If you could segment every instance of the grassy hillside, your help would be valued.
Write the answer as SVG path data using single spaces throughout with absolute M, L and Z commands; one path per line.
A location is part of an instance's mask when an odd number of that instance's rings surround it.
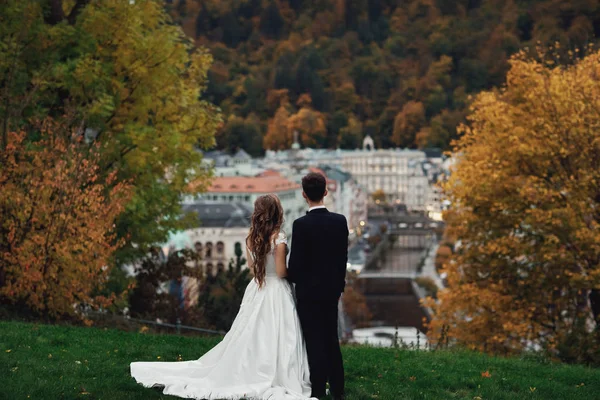
M 220 339 L 140 334 L 100 329 L 41 325 L 1 321 L 0 326 L 0 375 L 2 379 L 0 398 L 5 399 L 146 399 L 173 398 L 137 385 L 129 375 L 129 362 L 142 360 L 159 360 L 168 361 L 197 359 Z M 513 359 L 503 359 L 465 352 L 417 352 L 361 347 L 345 347 L 343 351 L 347 378 L 348 400 L 379 399 L 511 399 L 597 399 L 600 392 L 600 371 L 577 366 L 556 365 Z

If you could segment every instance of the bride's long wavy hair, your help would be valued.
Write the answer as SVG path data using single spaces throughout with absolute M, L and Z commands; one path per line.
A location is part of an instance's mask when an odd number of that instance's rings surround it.
M 264 284 L 265 276 L 265 271 L 267 256 L 271 253 L 274 242 L 275 236 L 279 233 L 284 221 L 283 216 L 284 215 L 283 208 L 279 199 L 275 194 L 269 194 L 258 197 L 254 204 L 254 211 L 251 218 L 251 225 L 248 237 L 246 238 L 247 245 L 254 259 L 253 268 L 255 278 L 260 288 Z

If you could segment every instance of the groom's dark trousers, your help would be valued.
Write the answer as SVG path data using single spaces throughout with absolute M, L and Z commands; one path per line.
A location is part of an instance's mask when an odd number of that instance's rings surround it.
M 313 397 L 321 397 L 325 395 L 326 382 L 329 382 L 332 395 L 337 398 L 344 394 L 344 371 L 338 336 L 338 302 L 345 285 L 348 243 L 348 231 L 346 219 L 343 215 L 328 212 L 325 208 L 312 210 L 313 211 L 295 221 L 293 227 L 291 251 L 288 272 L 288 279 L 296 284 L 297 309 L 307 349 Z
M 325 395 L 326 382 L 329 381 L 332 395 L 341 395 L 344 391 L 344 372 L 341 352 L 339 344 L 337 324 L 338 318 L 338 305 L 337 300 L 321 301 L 299 300 L 297 307 L 298 313 L 304 336 L 307 350 L 312 388 L 313 397 L 321 397 Z

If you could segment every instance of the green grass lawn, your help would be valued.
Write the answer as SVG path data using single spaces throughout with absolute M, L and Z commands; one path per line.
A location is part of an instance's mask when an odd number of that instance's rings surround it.
M 219 339 L 129 333 L 115 330 L 43 325 L 0 321 L 0 398 L 5 399 L 164 399 L 173 397 L 161 395 L 156 389 L 147 389 L 135 383 L 129 374 L 129 362 L 159 360 L 168 361 L 196 359 L 217 343 Z M 494 358 L 474 353 L 445 351 L 431 352 L 355 347 L 343 348 L 348 400 L 377 399 L 395 400 L 409 399 L 600 399 L 600 369 L 542 363 L 513 359 Z M 488 370 L 489 377 L 481 375 Z

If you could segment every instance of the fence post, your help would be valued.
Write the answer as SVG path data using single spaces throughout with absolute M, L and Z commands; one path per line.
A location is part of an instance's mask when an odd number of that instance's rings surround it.
M 178 317 L 176 321 L 176 331 L 178 335 L 181 333 L 181 321 L 179 317 Z

